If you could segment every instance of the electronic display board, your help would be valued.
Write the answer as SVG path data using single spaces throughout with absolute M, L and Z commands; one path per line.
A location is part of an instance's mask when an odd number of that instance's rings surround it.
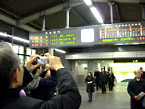
M 38 32 L 34 32 L 29 34 L 30 46 L 32 48 L 48 47 L 52 47 L 67 46 L 77 46 L 84 45 L 95 44 L 97 43 L 95 39 L 95 37 L 97 33 L 94 31 L 97 29 L 96 26 L 89 26 L 87 27 L 83 27 L 73 28 L 65 29 L 51 30 Z
M 127 43 L 131 44 L 136 43 L 141 43 L 141 44 L 145 42 L 145 22 L 135 22 L 133 23 L 123 23 L 113 24 L 98 26 L 98 33 L 97 37 L 99 45 L 100 44 L 105 44 L 120 43 Z
M 29 34 L 30 46 L 32 48 L 52 47 L 63 47 L 68 46 L 66 47 L 81 46 L 95 45 L 102 44 L 125 44 L 145 44 L 145 22 L 141 21 L 143 22 L 133 22 L 108 24 L 100 25 L 95 25 L 82 27 L 78 27 L 66 29 L 61 29 L 51 30 L 36 32 L 32 32 Z

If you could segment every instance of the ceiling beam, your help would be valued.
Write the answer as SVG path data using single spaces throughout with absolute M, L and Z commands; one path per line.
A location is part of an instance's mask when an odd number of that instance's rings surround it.
M 7 10 L 0 7 L 0 10 L 8 15 L 12 16 L 17 19 L 21 19 L 21 17 L 20 16 L 13 13 L 9 11 L 7 11 Z M 41 30 L 42 28 L 42 27 L 32 22 L 30 22 L 31 25 Z
M 17 23 L 15 20 L 8 17 L 2 14 L 0 14 L 0 20 L 1 20 L 8 23 L 12 25 L 16 25 Z
M 43 28 L 39 25 L 32 22 L 28 23 L 31 24 L 33 27 L 34 25 L 34 29 L 35 27 L 38 28 L 40 30 Z
M 118 7 L 118 4 L 116 2 L 115 6 L 117 13 L 119 21 L 121 22 L 121 18 L 120 11 Z
M 79 14 L 73 9 L 72 10 L 79 18 L 85 22 L 85 24 L 89 25 L 87 24 L 90 24 Z
M 61 4 L 51 8 L 44 10 L 40 12 L 35 13 L 22 19 L 18 21 L 18 25 L 22 25 L 33 21 L 44 15 L 49 15 L 62 11 L 64 9 L 64 5 L 65 7 L 67 3 L 63 3 L 65 4 Z M 70 7 L 73 7 L 81 5 L 83 2 L 78 2 L 80 3 L 76 3 L 70 4 Z
M 20 28 L 30 32 L 32 32 L 39 31 L 29 26 L 25 25 L 17 26 L 17 21 L 2 14 L 0 14 L 0 20 L 1 20 L 7 23 Z
M 142 6 L 142 20 L 145 20 L 145 4 L 141 4 Z
M 92 0 L 95 2 L 105 2 L 112 1 L 120 3 L 140 3 L 144 1 L 142 0 Z
M 115 2 L 108 2 L 108 4 L 110 8 L 110 15 L 112 25 L 113 23 L 114 16 L 112 15 L 114 15 L 113 11 L 114 13 L 113 8 Z

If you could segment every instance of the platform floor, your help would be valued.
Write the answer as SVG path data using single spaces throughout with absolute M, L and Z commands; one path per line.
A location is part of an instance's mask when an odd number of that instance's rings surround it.
M 128 83 L 126 82 L 124 83 L 116 83 L 116 85 L 113 91 L 111 92 L 107 91 L 107 93 L 105 94 L 101 94 L 101 90 L 94 92 L 93 96 L 93 100 L 92 102 L 88 102 L 88 96 L 86 92 L 86 86 L 79 86 L 79 89 L 82 96 L 82 103 L 80 109 L 130 109 L 130 97 L 127 92 L 127 85 Z

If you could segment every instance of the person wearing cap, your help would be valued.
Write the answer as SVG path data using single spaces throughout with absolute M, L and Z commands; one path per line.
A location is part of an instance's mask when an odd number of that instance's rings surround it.
M 25 87 L 31 80 L 31 76 L 29 81 L 28 78 L 29 72 L 31 72 L 39 66 L 41 66 L 39 64 L 35 65 L 32 64 L 35 59 L 39 57 L 38 55 L 31 56 L 28 61 L 26 61 L 25 65 L 23 68 L 20 64 L 20 60 L 19 58 L 14 52 L 7 44 L 0 43 L 0 84 L 1 88 L 0 93 L 0 109 L 79 109 L 81 102 L 81 96 L 78 89 L 77 85 L 73 76 L 72 77 L 72 72 L 65 68 L 63 66 L 59 57 L 51 56 L 48 52 L 44 55 L 48 57 L 50 69 L 56 71 L 58 80 L 58 95 L 49 100 L 45 101 L 42 100 L 29 97 L 20 97 L 19 93 L 21 89 L 21 86 Z
M 144 94 L 145 90 L 145 79 L 144 81 L 141 77 L 141 73 L 140 70 L 138 70 L 134 72 L 135 74 L 135 78 L 130 81 L 128 85 L 127 90 L 130 96 L 130 102 L 131 108 L 129 109 L 144 109 L 142 105 L 142 103 L 145 93 Z M 143 95 L 142 99 L 141 97 L 140 99 L 139 95 L 142 91 Z

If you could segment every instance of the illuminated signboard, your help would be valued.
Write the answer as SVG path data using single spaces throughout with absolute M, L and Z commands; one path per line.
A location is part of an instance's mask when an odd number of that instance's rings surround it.
M 112 24 L 98 25 L 82 27 L 73 28 L 65 29 L 60 29 L 52 30 L 37 32 L 33 32 L 29 34 L 30 43 L 30 47 L 33 48 L 52 47 L 60 47 L 71 46 L 69 47 L 78 46 L 86 46 L 90 45 L 107 44 L 145 44 L 145 22 L 135 22 L 133 23 L 120 23 Z
M 88 27 L 72 28 L 68 29 L 52 30 L 38 32 L 34 32 L 29 34 L 30 43 L 30 47 L 33 48 L 47 47 L 51 47 L 68 46 L 76 46 L 92 44 L 96 44 L 98 42 L 95 42 L 95 37 L 96 35 L 95 30 L 97 29 L 96 26 L 91 26 L 91 29 L 88 25 Z
M 145 41 L 145 22 L 137 22 L 135 23 L 125 23 L 117 24 L 113 24 L 98 26 L 98 32 L 99 30 L 97 37 L 99 45 L 100 44 L 121 43 L 130 43 L 128 44 L 135 43 L 144 43 Z

